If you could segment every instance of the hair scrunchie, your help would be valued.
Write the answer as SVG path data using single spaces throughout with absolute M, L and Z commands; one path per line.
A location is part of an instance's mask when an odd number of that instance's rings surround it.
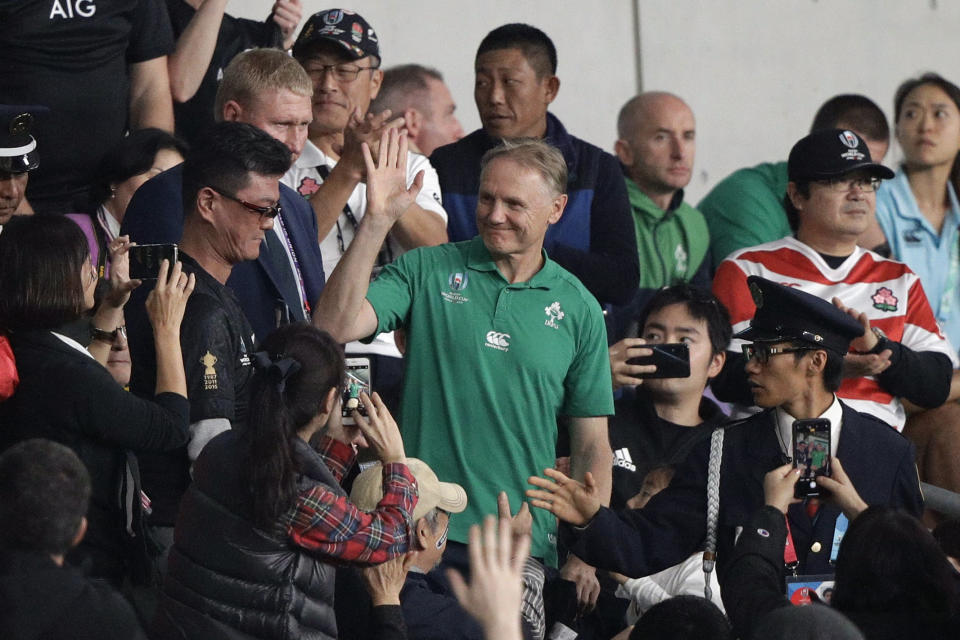
M 286 381 L 294 374 L 300 370 L 301 364 L 296 360 L 289 357 L 285 357 L 281 354 L 273 358 L 265 351 L 260 351 L 253 354 L 254 362 L 255 367 L 260 370 L 273 382 L 276 389 L 279 393 L 285 392 Z

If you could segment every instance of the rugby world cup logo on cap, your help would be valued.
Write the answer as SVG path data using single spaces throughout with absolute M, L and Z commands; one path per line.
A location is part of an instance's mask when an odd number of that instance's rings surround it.
M 841 133 L 839 137 L 842 143 L 849 148 L 854 149 L 859 145 L 859 141 L 856 135 L 852 131 L 846 130 Z
M 335 25 L 342 21 L 343 17 L 343 11 L 340 9 L 335 9 L 329 11 L 324 15 L 323 20 L 326 25 Z
M 859 161 L 864 159 L 865 155 L 858 149 L 859 145 L 859 139 L 854 133 L 848 130 L 844 130 L 839 136 L 840 141 L 849 149 L 840 155 L 845 160 Z

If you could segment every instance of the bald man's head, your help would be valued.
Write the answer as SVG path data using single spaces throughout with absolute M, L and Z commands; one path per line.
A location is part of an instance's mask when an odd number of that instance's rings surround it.
M 675 95 L 664 92 L 647 92 L 634 97 L 622 107 L 617 120 L 618 139 L 614 147 L 627 176 L 637 184 L 643 192 L 659 204 L 669 202 L 675 192 L 688 184 L 691 178 L 695 154 L 695 119 L 692 111 L 684 101 Z

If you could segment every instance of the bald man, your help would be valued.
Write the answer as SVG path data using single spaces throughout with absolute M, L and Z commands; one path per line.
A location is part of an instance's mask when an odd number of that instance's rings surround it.
M 615 144 L 615 152 L 621 163 L 632 211 L 640 262 L 640 290 L 630 305 L 615 310 L 613 328 L 619 337 L 623 336 L 628 324 L 655 291 L 662 287 L 688 282 L 710 289 L 709 262 L 706 258 L 709 246 L 709 233 L 703 214 L 683 201 L 685 187 L 691 179 L 695 153 L 695 120 L 691 108 L 679 97 L 665 92 L 647 92 L 634 97 L 622 107 L 617 120 L 618 138 Z

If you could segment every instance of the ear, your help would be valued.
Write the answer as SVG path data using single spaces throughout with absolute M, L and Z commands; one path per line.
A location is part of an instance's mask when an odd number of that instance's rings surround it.
M 240 121 L 243 111 L 242 105 L 232 99 L 224 104 L 222 117 L 224 121 L 233 122 Z
M 212 224 L 214 217 L 214 208 L 215 192 L 208 187 L 202 187 L 197 193 L 195 207 L 198 214 L 202 220 Z
M 558 93 L 560 85 L 560 81 L 558 77 L 554 75 L 552 75 L 545 79 L 545 102 L 548 106 L 555 99 Z
M 408 135 L 411 139 L 416 138 L 423 125 L 424 120 L 421 113 L 417 109 L 409 108 L 402 114 L 405 121 L 405 126 L 408 131 Z
M 416 522 L 415 530 L 418 549 L 427 549 L 432 537 L 433 532 L 426 518 L 427 517 L 422 517 Z
M 81 542 L 85 535 L 87 530 L 88 524 L 86 517 L 82 517 L 76 533 L 71 543 L 71 548 L 75 547 Z
M 565 194 L 560 194 L 553 199 L 552 206 L 552 210 L 549 218 L 548 219 L 549 224 L 556 224 L 561 218 L 568 200 L 568 196 Z
M 370 99 L 372 100 L 376 98 L 380 90 L 383 78 L 383 72 L 380 68 L 371 72 L 370 85 Z
M 328 391 L 322 403 L 322 411 L 327 415 L 332 414 L 338 397 L 338 387 L 331 387 Z
M 803 197 L 800 193 L 795 182 L 789 181 L 787 187 L 787 195 L 794 206 L 798 211 L 802 211 L 805 201 Z
M 633 165 L 633 155 L 632 150 L 626 141 L 622 139 L 618 139 L 614 145 L 615 154 L 623 165 L 629 167 Z
M 812 352 L 809 360 L 808 369 L 808 375 L 817 376 L 821 375 L 825 368 L 827 360 L 827 352 L 821 349 L 819 349 Z
M 720 351 L 720 352 L 712 356 L 710 364 L 707 374 L 709 378 L 713 378 L 719 374 L 725 364 L 726 356 L 726 351 Z

